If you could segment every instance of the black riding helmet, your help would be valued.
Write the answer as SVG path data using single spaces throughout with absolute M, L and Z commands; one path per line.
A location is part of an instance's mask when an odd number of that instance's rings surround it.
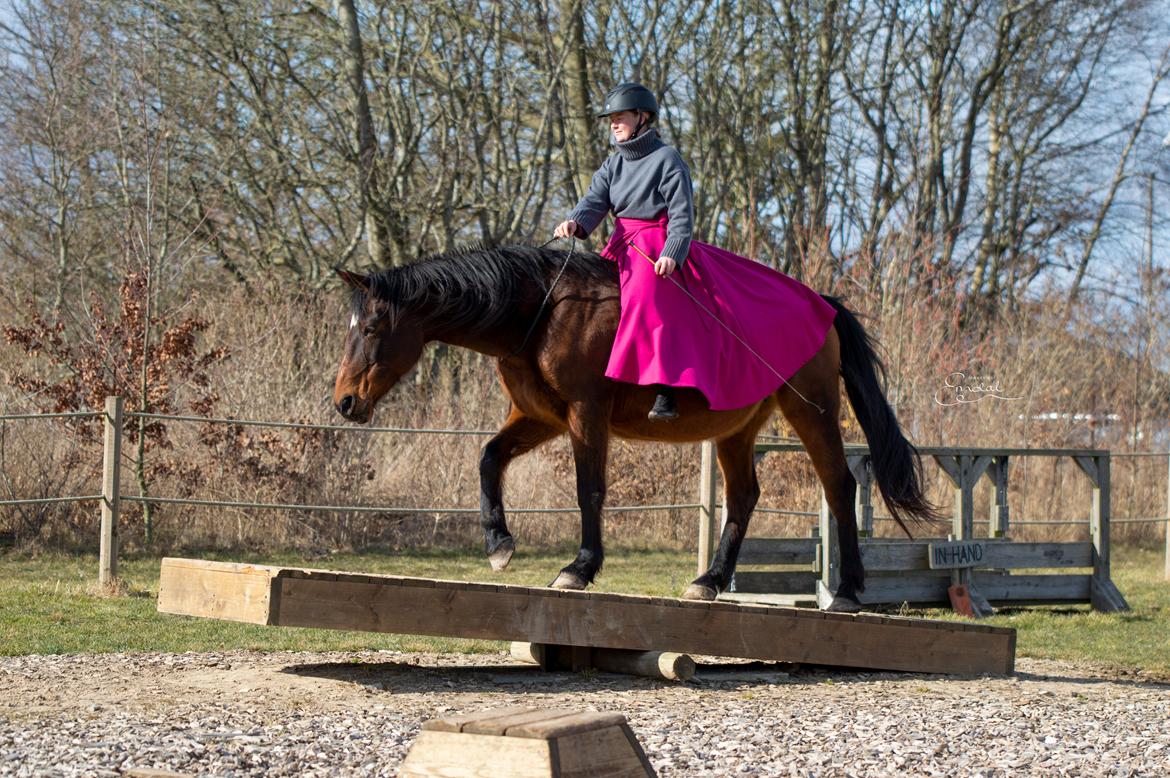
M 652 92 L 641 84 L 630 82 L 626 82 L 616 86 L 607 93 L 603 107 L 597 114 L 597 118 L 602 118 L 621 111 L 642 111 L 652 114 L 652 120 L 656 118 L 659 111 L 657 102 Z

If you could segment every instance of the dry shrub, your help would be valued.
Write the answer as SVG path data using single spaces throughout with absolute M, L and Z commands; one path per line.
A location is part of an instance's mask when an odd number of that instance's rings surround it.
M 75 495 L 94 495 L 100 493 L 101 449 L 94 445 L 75 445 L 76 422 L 36 421 L 0 422 L 0 499 L 44 499 Z M 98 512 L 76 503 L 0 506 L 0 545 L 12 545 L 26 549 L 48 547 L 75 550 L 92 548 L 97 535 Z M 74 431 L 64 436 L 54 433 L 62 428 Z

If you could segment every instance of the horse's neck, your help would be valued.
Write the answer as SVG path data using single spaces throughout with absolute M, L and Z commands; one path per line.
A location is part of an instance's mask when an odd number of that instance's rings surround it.
M 440 313 L 436 318 L 438 321 L 427 334 L 427 340 L 433 340 L 468 349 L 496 358 L 512 355 L 520 348 L 527 332 L 539 315 L 539 304 L 545 290 L 529 290 L 510 303 L 515 315 L 507 316 L 493 325 L 481 327 L 459 328 L 442 324 L 441 309 L 446 306 L 454 307 L 458 305 L 457 299 L 433 301 Z
M 471 350 L 492 357 L 499 358 L 509 355 L 520 345 L 520 341 L 523 337 L 523 332 L 518 336 L 511 332 L 497 331 L 502 328 L 495 328 L 491 331 L 474 333 L 464 332 L 439 332 L 428 339 Z

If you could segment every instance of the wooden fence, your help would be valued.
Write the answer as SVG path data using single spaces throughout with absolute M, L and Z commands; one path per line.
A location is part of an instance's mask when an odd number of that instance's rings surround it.
M 1110 451 L 1090 449 L 1045 449 L 922 447 L 919 453 L 936 462 L 954 486 L 954 512 L 948 536 L 911 540 L 874 538 L 873 477 L 868 447 L 847 446 L 847 459 L 857 482 L 856 509 L 863 564 L 867 571 L 866 591 L 860 597 L 866 605 L 938 605 L 951 603 L 952 586 L 964 586 L 974 614 L 991 612 L 990 603 L 1017 604 L 1089 603 L 1097 610 L 1112 611 L 1129 609 L 1110 577 Z M 730 596 L 744 601 L 827 605 L 838 585 L 837 525 L 823 499 L 817 528 L 812 538 L 750 538 L 745 541 Z M 1088 515 L 1089 542 L 1016 542 L 1011 539 L 1011 514 L 1007 500 L 1009 463 L 1013 457 L 1070 457 L 1092 485 Z M 995 486 L 986 537 L 975 532 L 973 489 L 984 476 Z M 759 443 L 757 452 L 799 450 L 797 446 Z

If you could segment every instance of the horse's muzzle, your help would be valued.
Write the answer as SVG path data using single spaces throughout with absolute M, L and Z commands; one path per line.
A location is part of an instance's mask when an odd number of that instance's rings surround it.
M 359 402 L 358 398 L 351 394 L 347 394 L 340 399 L 335 405 L 336 409 L 345 419 L 358 423 L 366 423 L 370 417 L 370 409 L 366 404 Z

